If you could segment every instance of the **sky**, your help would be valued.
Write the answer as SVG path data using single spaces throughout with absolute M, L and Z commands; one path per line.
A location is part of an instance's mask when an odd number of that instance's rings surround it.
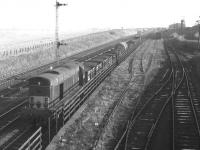
M 180 22 L 181 19 L 185 19 L 186 25 L 189 26 L 193 26 L 200 15 L 200 0 L 60 0 L 60 2 L 66 3 L 69 5 L 64 7 L 64 6 L 59 8 L 59 31 L 74 32 L 81 31 L 94 28 L 103 29 L 122 28 L 135 28 L 158 27 L 166 27 L 170 24 L 177 22 Z M 30 29 L 50 31 L 54 32 L 55 28 L 55 0 L 0 0 L 0 29 Z

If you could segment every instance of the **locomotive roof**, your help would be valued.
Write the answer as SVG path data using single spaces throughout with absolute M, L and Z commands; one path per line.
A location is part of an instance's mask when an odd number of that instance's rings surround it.
M 104 55 L 109 56 L 107 55 L 112 56 L 116 56 L 114 54 L 116 53 L 112 52 L 109 51 L 109 52 L 104 53 Z
M 127 42 L 120 42 L 120 44 L 122 44 L 125 48 L 126 49 L 128 47 Z
M 30 84 L 32 85 L 36 85 L 40 84 L 42 86 L 47 86 L 55 84 L 55 83 L 59 81 L 55 81 L 57 80 L 57 77 L 58 75 L 50 73 L 42 73 L 42 74 L 35 76 L 29 79 Z
M 96 67 L 95 65 L 91 65 L 84 63 L 83 62 L 84 66 L 84 70 L 87 71 L 91 70 Z
M 72 61 L 68 63 L 66 63 L 63 65 L 61 66 L 63 66 L 70 69 L 79 68 L 80 65 L 81 67 L 81 63 L 76 62 Z
M 111 56 L 106 55 L 103 55 L 99 56 L 95 58 L 94 58 L 90 61 L 101 61 L 102 62 L 110 58 Z
M 115 46 L 120 46 L 118 45 L 123 46 L 124 49 L 125 47 L 125 51 L 126 50 L 128 46 L 127 43 L 128 42 L 121 42 Z
M 90 70 L 94 68 L 98 65 L 100 64 L 100 62 L 88 61 L 83 63 L 84 65 L 84 67 L 85 71 L 86 71 Z
M 68 69 L 70 68 L 62 67 L 57 67 L 59 68 L 55 68 L 54 71 L 57 71 L 59 73 L 58 77 L 57 77 L 61 84 L 64 80 L 65 80 L 73 75 L 74 75 L 77 70 L 76 68 Z
M 135 41 L 136 40 L 130 40 L 126 43 L 128 44 L 133 43 L 134 45 Z
M 28 80 L 35 82 L 34 81 L 34 79 L 38 81 L 39 83 L 40 81 L 43 82 L 48 83 L 48 85 L 52 85 L 53 86 L 57 85 L 61 83 L 72 76 L 73 75 L 79 70 L 79 64 L 73 64 L 67 63 L 69 64 L 66 64 L 62 66 L 58 67 L 54 69 L 41 74 L 33 77 Z
M 96 62 L 88 60 L 89 61 L 85 61 L 84 64 L 84 65 L 95 66 L 96 66 L 101 63 L 97 62 Z
M 116 53 L 116 51 L 114 50 L 109 51 L 105 52 L 105 54 L 110 54 L 115 55 Z

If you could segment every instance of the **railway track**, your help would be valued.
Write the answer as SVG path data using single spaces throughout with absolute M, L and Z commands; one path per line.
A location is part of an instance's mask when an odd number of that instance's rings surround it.
M 100 139 L 104 138 L 101 136 L 106 132 L 106 128 L 109 124 L 111 121 L 111 115 L 112 117 L 114 113 L 118 108 L 120 104 L 124 98 L 126 91 L 127 93 L 128 88 L 130 85 L 131 80 L 131 76 L 130 76 L 128 81 L 125 86 L 124 89 L 121 90 L 117 101 L 116 102 L 112 107 L 113 108 L 109 108 L 109 110 L 107 114 L 105 115 L 103 120 L 105 121 L 102 121 L 102 124 L 100 124 L 100 129 L 98 135 L 100 135 L 96 138 L 93 148 L 94 149 L 98 148 L 97 147 L 97 145 L 100 140 Z
M 156 93 L 142 105 L 138 104 L 137 109 L 137 110 L 133 112 L 131 119 L 128 121 L 128 125 L 121 138 L 118 142 L 115 148 L 116 150 L 119 149 L 150 149 L 149 145 L 150 145 L 152 137 L 154 133 L 161 116 L 164 111 L 165 108 L 169 102 L 173 100 L 173 96 L 175 92 L 183 81 L 182 77 L 180 78 L 181 71 L 179 69 L 180 66 L 176 64 L 171 62 L 170 58 L 171 58 L 169 54 L 168 57 L 170 61 L 171 69 L 170 73 L 167 78 L 167 79 Z M 162 81 L 166 76 L 167 72 L 166 72 L 161 80 Z
M 21 109 L 25 107 L 26 105 L 27 107 L 27 100 L 25 100 L 23 101 L 8 111 L 3 114 L 0 115 L 0 121 L 1 119 L 0 124 L 0 132 L 6 128 L 14 122 L 20 118 L 21 114 Z
M 95 141 L 93 148 L 93 150 L 98 149 L 98 142 L 101 140 L 103 140 L 103 135 L 104 135 L 106 131 L 106 127 L 111 123 L 112 119 L 113 116 L 116 111 L 122 107 L 121 104 L 124 98 L 125 98 L 125 94 L 128 92 L 131 85 L 131 83 L 133 83 L 132 79 L 133 75 L 132 77 L 132 72 L 131 70 L 128 81 L 125 83 L 127 84 L 125 84 L 123 89 L 120 90 L 122 91 L 118 91 L 116 92 L 120 92 L 120 93 L 117 99 L 111 108 L 109 108 L 109 110 L 107 114 L 105 114 L 102 122 L 99 126 L 100 126 L 100 129 L 99 130 L 96 138 Z M 142 67 L 141 60 L 140 63 L 140 68 L 141 67 Z M 139 69 L 142 70 L 144 69 L 141 68 Z M 130 65 L 129 67 L 133 66 L 129 64 Z M 130 60 L 131 62 L 134 60 Z M 142 55 L 143 56 L 144 52 Z
M 32 125 L 26 120 L 25 120 L 19 116 L 17 116 L 19 117 L 9 123 L 9 125 L 3 128 L 4 129 L 0 131 L 1 137 L 1 141 L 3 141 L 0 146 L 1 149 L 3 150 L 7 150 L 14 149 L 12 150 L 19 148 L 18 146 L 19 146 L 24 142 L 23 140 L 27 138 L 32 134 L 33 134 L 35 130 L 34 129 Z M 23 126 L 22 124 L 23 121 Z
M 113 117 L 113 113 L 118 109 L 118 112 L 124 112 L 128 113 L 129 111 L 126 108 L 126 106 L 120 105 L 120 104 L 124 98 L 126 92 L 127 93 L 132 93 L 132 91 L 131 87 L 134 82 L 135 81 L 131 81 L 131 77 L 129 81 L 129 82 L 126 87 L 127 88 L 122 89 L 121 93 L 119 97 L 119 99 L 114 107 L 106 116 L 105 122 L 104 120 L 103 123 L 101 131 L 100 129 L 101 133 L 100 136 L 97 138 L 95 143 L 93 149 L 101 149 L 100 147 L 102 147 L 98 143 L 99 140 L 103 141 L 103 137 L 105 131 L 106 133 L 106 128 L 111 121 Z M 130 121 L 128 121 L 126 126 L 125 129 L 124 133 L 122 133 L 122 137 L 119 139 L 116 134 L 115 138 L 114 140 L 113 138 L 109 144 L 110 145 L 106 145 L 108 149 L 114 149 L 114 144 L 115 146 L 116 144 L 115 149 L 120 149 L 118 150 L 124 149 L 124 146 L 121 146 L 125 143 L 125 139 L 127 131 L 126 129 L 128 128 Z M 162 76 L 158 77 L 158 76 L 155 78 L 162 78 L 162 80 L 161 81 L 157 81 L 156 87 L 150 87 L 151 89 L 153 88 L 158 89 L 158 87 L 160 87 L 162 82 L 165 82 L 166 78 L 166 75 L 168 75 L 170 71 L 162 70 Z M 146 101 L 144 97 L 144 100 L 141 104 L 141 101 L 137 100 L 135 101 L 133 105 L 135 106 L 140 104 L 140 107 L 142 107 L 144 102 Z M 135 100 L 134 94 L 130 95 L 127 97 L 133 101 Z M 140 66 L 140 71 L 143 72 L 142 65 L 141 63 Z M 122 129 L 116 129 L 115 127 L 115 130 L 124 130 L 123 126 Z M 118 131 L 118 133 L 119 135 L 121 131 Z M 135 110 L 134 117 L 136 113 L 136 111 Z M 122 120 L 124 119 L 120 118 L 122 119 L 118 118 L 118 119 Z M 127 114 L 127 116 L 131 116 L 128 114 Z M 146 97 L 149 97 L 147 94 Z M 97 143 L 98 145 L 99 147 L 98 147 L 97 148 Z M 124 115 L 125 114 L 121 115 L 124 116 Z M 130 117 L 133 118 L 133 117 L 134 116 Z M 116 142 L 117 140 L 118 142 L 118 143 Z M 110 135 L 105 135 L 108 136 Z M 143 99 L 142 97 L 141 99 Z M 124 121 L 126 121 L 125 119 Z
M 174 54 L 180 65 L 180 69 L 183 74 L 182 77 L 182 81 L 180 82 L 180 86 L 176 88 L 176 90 L 174 93 L 172 101 L 172 113 L 173 117 L 172 120 L 173 124 L 172 147 L 173 150 L 180 149 L 200 149 L 200 106 L 200 102 L 191 79 L 189 73 L 190 68 L 186 62 L 182 61 L 184 56 L 170 45 L 169 45 L 168 49 L 169 48 L 170 52 Z
M 181 64 L 183 72 L 183 79 L 181 83 L 181 85 L 176 92 L 173 99 L 173 127 L 173 150 L 178 149 L 200 149 L 200 126 L 199 121 L 200 119 L 198 114 L 197 113 L 197 107 L 195 106 L 195 102 L 199 101 L 198 100 L 194 101 L 193 97 L 195 93 L 193 92 L 192 94 L 191 89 L 194 89 L 192 82 L 187 78 L 189 78 L 185 68 L 176 52 L 174 53 Z
M 176 62 L 172 62 L 172 70 L 168 79 L 162 87 L 156 92 L 154 96 L 150 98 L 136 114 L 132 118 L 128 123 L 125 131 L 115 148 L 116 149 L 152 149 L 151 144 L 155 133 L 158 132 L 156 129 L 159 123 L 160 117 L 162 116 L 165 109 L 167 105 L 171 106 L 172 116 L 172 127 L 171 144 L 170 149 L 176 150 L 181 149 L 200 149 L 200 123 L 199 112 L 200 108 L 199 105 L 199 101 L 196 95 L 193 85 L 189 76 L 188 77 L 187 68 L 183 64 L 176 52 L 170 52 L 170 59 L 174 54 L 173 58 L 176 58 Z
M 163 112 L 164 108 L 168 102 L 171 98 L 172 82 L 172 73 L 171 73 L 168 79 L 163 85 L 141 108 L 136 108 L 139 110 L 133 118 L 133 120 L 130 120 L 128 127 L 125 139 L 125 149 L 143 149 L 145 148 L 147 143 L 148 143 L 149 137 L 151 137 L 153 131 L 159 119 L 162 112 Z
M 2 147 L 2 150 L 12 150 L 10 149 L 15 150 L 19 150 L 19 149 L 23 144 L 26 140 L 27 139 L 32 135 L 34 134 L 35 130 L 32 126 L 29 126 L 25 128 L 18 128 L 19 132 L 18 130 L 19 133 L 12 137 L 13 141 L 12 139 L 11 142 L 7 143 L 8 144 L 4 147 Z
M 170 99 L 172 87 L 173 74 L 174 70 L 169 68 L 170 69 L 165 70 L 161 70 L 160 75 L 155 78 L 157 79 L 161 79 L 154 82 L 156 83 L 147 88 L 142 96 L 138 101 L 136 104 L 136 107 L 132 113 L 131 116 L 127 122 L 127 125 L 114 147 L 115 150 L 128 149 L 144 149 L 145 145 L 148 140 L 147 136 L 151 136 L 152 131 L 154 127 L 157 122 L 160 115 L 159 111 L 163 112 L 163 108 Z M 151 94 L 154 93 L 153 95 Z

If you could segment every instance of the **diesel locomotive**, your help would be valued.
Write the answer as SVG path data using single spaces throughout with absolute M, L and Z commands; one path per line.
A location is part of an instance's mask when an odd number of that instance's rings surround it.
M 31 113 L 38 114 L 48 114 L 57 110 L 56 104 L 63 100 L 69 89 L 76 85 L 83 86 L 93 78 L 104 70 L 108 68 L 115 63 L 118 63 L 118 60 L 125 54 L 129 47 L 129 42 L 122 42 L 107 51 L 82 62 L 74 61 L 70 61 L 65 64 L 40 74 L 32 77 L 28 80 L 29 84 L 29 108 L 28 108 Z M 134 42 L 130 43 L 133 44 Z

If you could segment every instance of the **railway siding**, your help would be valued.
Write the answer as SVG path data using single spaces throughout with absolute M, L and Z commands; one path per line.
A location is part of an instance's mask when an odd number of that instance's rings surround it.
M 148 138 L 149 142 L 146 148 L 155 149 L 199 149 L 199 145 L 200 133 L 198 119 L 199 121 L 198 111 L 200 107 L 199 102 L 199 97 L 194 84 L 193 80 L 197 80 L 196 71 L 191 72 L 191 69 L 194 69 L 188 61 L 188 57 L 185 57 L 186 53 L 180 48 L 175 47 L 178 45 L 173 45 L 175 41 L 165 40 L 167 41 L 165 45 L 166 49 L 170 55 L 172 61 L 174 73 L 174 90 L 171 101 L 166 106 L 165 110 L 160 119 L 158 125 L 154 125 L 156 130 L 151 132 L 152 136 Z M 190 49 L 186 50 L 190 52 Z
M 134 58 L 138 58 L 133 61 L 133 65 L 134 71 L 133 76 L 126 93 L 125 92 L 124 98 L 122 102 L 119 106 L 117 110 L 113 113 L 112 120 L 109 126 L 105 128 L 107 130 L 103 133 L 102 137 L 99 142 L 97 147 L 94 149 L 97 150 L 110 149 L 114 149 L 115 146 L 122 135 L 127 125 L 130 118 L 134 111 L 136 111 L 136 105 L 141 102 L 140 101 L 140 97 L 145 89 L 145 87 L 149 85 L 152 80 L 156 77 L 157 80 L 158 78 L 158 74 L 157 76 L 158 70 L 155 74 L 154 70 L 148 68 L 146 68 L 151 66 L 147 64 L 153 63 L 150 61 L 154 61 L 158 64 L 162 64 L 162 63 L 165 59 L 164 54 L 163 56 L 164 49 L 161 49 L 159 52 L 152 55 L 154 57 L 145 56 L 152 52 L 153 50 L 152 54 L 158 46 L 164 42 L 159 40 L 160 41 L 147 41 L 146 45 L 140 49 L 138 51 L 134 57 Z M 156 59 L 159 55 L 161 59 Z M 156 69 L 159 69 L 160 65 L 158 65 Z M 146 84 L 145 81 L 149 81 Z M 153 88 L 153 85 L 150 87 Z M 147 96 L 148 97 L 151 95 Z

